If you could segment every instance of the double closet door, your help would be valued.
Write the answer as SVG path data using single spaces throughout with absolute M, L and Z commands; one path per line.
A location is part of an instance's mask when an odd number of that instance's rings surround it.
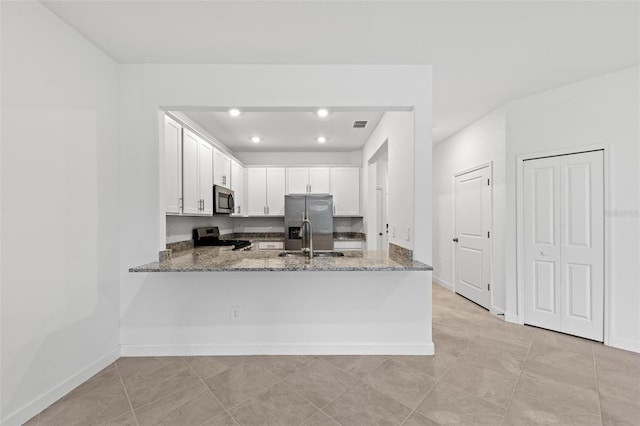
M 598 341 L 603 341 L 604 311 L 604 190 L 603 151 L 589 152 L 528 160 L 524 161 L 523 260 L 525 323 Z

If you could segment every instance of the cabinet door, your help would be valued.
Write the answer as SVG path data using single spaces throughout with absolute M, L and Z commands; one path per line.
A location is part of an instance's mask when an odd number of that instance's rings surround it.
M 231 171 L 231 160 L 229 156 L 222 152 L 217 149 L 214 149 L 213 154 L 214 158 L 213 163 L 213 184 L 223 186 L 230 189 Z
M 246 209 L 244 205 L 244 168 L 238 163 L 232 160 L 231 167 L 231 188 L 234 192 L 235 209 L 234 214 L 246 214 Z
M 305 167 L 291 167 L 286 170 L 287 178 L 287 194 L 298 194 L 305 193 L 309 192 L 308 186 L 309 182 L 309 169 Z
M 182 155 L 183 159 L 183 214 L 199 214 L 201 210 L 199 187 L 198 160 L 199 139 L 195 134 L 184 128 L 183 133 L 183 151 Z
M 212 181 L 213 167 L 213 147 L 208 143 L 201 140 L 199 145 L 198 156 L 198 160 L 199 190 L 200 198 L 202 201 L 200 213 L 206 215 L 213 215 L 213 185 Z
M 180 214 L 182 210 L 182 126 L 175 121 L 168 117 L 165 117 L 165 184 L 166 214 Z
M 267 203 L 266 194 L 266 168 L 247 168 L 247 215 L 265 215 Z
M 360 212 L 359 203 L 360 205 L 360 183 L 359 168 L 353 167 L 337 167 L 331 169 L 332 178 L 331 179 L 334 208 L 334 215 L 352 215 L 357 216 Z
M 321 167 L 313 167 L 309 169 L 309 192 L 313 193 L 326 194 L 330 193 L 330 169 Z
M 267 206 L 267 214 L 274 216 L 284 216 L 285 177 L 285 169 L 281 168 L 271 167 L 266 169 L 266 180 L 267 184 L 266 188 Z

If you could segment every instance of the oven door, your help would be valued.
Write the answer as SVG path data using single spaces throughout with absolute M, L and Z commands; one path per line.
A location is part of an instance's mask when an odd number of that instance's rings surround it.
M 214 201 L 215 205 L 214 214 L 229 214 L 234 213 L 235 206 L 234 204 L 233 191 L 223 187 L 219 186 L 214 186 Z

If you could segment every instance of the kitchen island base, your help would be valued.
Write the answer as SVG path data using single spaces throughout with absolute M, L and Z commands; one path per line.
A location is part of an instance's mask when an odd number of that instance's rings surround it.
M 133 299 L 123 301 L 121 325 L 121 356 L 257 355 L 270 354 L 289 355 L 360 354 L 403 355 L 430 355 L 434 353 L 431 329 L 431 271 L 346 271 L 192 272 L 174 273 L 166 272 L 130 274 Z

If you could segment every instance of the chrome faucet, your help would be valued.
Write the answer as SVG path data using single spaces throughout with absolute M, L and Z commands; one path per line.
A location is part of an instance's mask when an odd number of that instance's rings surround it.
M 308 252 L 309 258 L 313 258 L 314 254 L 313 249 L 313 232 L 312 225 L 310 221 L 308 216 L 308 212 L 303 212 L 302 217 L 301 233 L 302 235 L 302 246 L 301 250 L 303 253 Z M 308 237 L 306 236 L 308 232 Z

